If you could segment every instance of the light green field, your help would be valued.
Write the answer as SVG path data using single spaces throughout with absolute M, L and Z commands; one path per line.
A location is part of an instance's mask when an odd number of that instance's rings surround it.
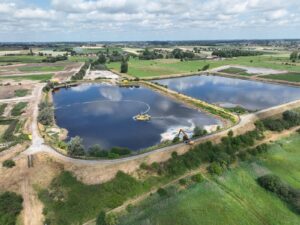
M 142 77 L 147 77 L 165 75 L 175 74 L 190 73 L 196 73 L 201 70 L 204 65 L 210 64 L 210 69 L 226 65 L 241 65 L 245 66 L 258 67 L 269 68 L 279 70 L 287 70 L 293 72 L 300 72 L 300 65 L 292 66 L 294 65 L 285 65 L 286 62 L 290 63 L 287 57 L 270 56 L 266 56 L 262 55 L 264 56 L 242 57 L 216 61 L 214 60 L 207 60 L 185 61 L 181 62 L 180 60 L 169 59 L 155 60 L 145 60 L 131 59 L 129 62 L 129 69 L 128 74 L 133 76 Z M 120 71 L 120 62 L 113 63 L 107 64 L 108 68 Z
M 284 74 L 278 74 L 263 76 L 259 76 L 262 78 L 277 80 L 280 80 L 294 82 L 300 82 L 300 73 L 296 74 L 298 73 L 288 73 Z
M 2 76 L 1 75 L 0 80 L 8 79 L 12 79 L 17 81 L 24 80 L 42 81 L 46 81 L 51 79 L 54 74 L 39 74 L 35 75 L 31 75 L 17 76 Z
M 205 182 L 184 190 L 169 198 L 159 200 L 154 196 L 145 201 L 139 206 L 132 209 L 129 214 L 120 217 L 120 225 L 162 224 L 167 225 L 204 225 L 208 224 L 213 225 L 226 225 L 231 224 L 244 225 L 255 225 L 266 224 L 287 225 L 300 224 L 300 216 L 291 211 L 285 203 L 276 196 L 260 187 L 256 182 L 256 178 L 269 173 L 273 173 L 279 176 L 286 182 L 296 188 L 300 189 L 300 135 L 297 134 L 282 140 L 272 145 L 269 151 L 261 158 L 253 162 L 243 163 L 240 167 L 227 172 L 222 177 L 216 178 L 209 178 Z
M 19 71 L 26 72 L 49 72 L 47 71 L 52 72 L 60 71 L 64 70 L 64 66 L 28 66 L 26 67 L 22 67 L 18 68 Z
M 43 62 L 41 61 L 47 57 L 37 56 L 21 55 L 19 56 L 0 56 L 0 62 L 10 62 L 27 63 L 36 63 Z

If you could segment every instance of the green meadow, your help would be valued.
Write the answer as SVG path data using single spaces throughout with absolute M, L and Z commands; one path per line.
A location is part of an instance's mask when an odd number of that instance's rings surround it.
M 283 74 L 277 74 L 271 75 L 261 76 L 259 77 L 269 79 L 276 80 L 280 80 L 294 82 L 300 82 L 300 73 L 285 73 Z
M 35 56 L 23 55 L 19 55 L 17 56 L 0 56 L 0 62 L 10 62 L 27 63 L 38 63 L 43 62 L 41 61 L 47 57 L 39 56 Z
M 19 71 L 26 72 L 49 72 L 47 71 L 51 72 L 62 71 L 64 68 L 64 66 L 25 66 L 27 67 L 22 67 L 18 68 Z
M 130 59 L 129 64 L 129 69 L 128 74 L 134 76 L 142 78 L 145 77 L 159 76 L 175 74 L 190 73 L 196 73 L 202 70 L 203 66 L 210 64 L 210 69 L 226 65 L 239 65 L 257 67 L 269 68 L 279 70 L 286 70 L 292 72 L 300 72 L 300 65 L 296 64 L 291 64 L 288 57 L 279 57 L 275 55 L 261 55 L 263 56 L 244 57 L 240 57 L 228 59 L 220 60 L 206 60 L 184 61 L 173 59 L 144 60 Z M 107 63 L 108 68 L 118 71 L 120 70 L 120 65 L 119 61 L 114 63 Z
M 271 173 L 279 176 L 283 181 L 296 188 L 300 189 L 300 151 L 299 147 L 300 141 L 300 135 L 297 134 L 272 144 L 268 152 L 264 154 L 258 159 L 242 163 L 239 167 L 230 170 L 220 177 L 212 177 L 208 176 L 206 180 L 200 184 L 193 185 L 166 198 L 159 198 L 155 196 L 150 197 L 139 205 L 131 208 L 127 214 L 122 215 L 119 219 L 121 225 L 163 224 L 166 225 L 204 225 L 208 224 L 215 225 L 226 225 L 230 224 L 247 225 L 262 225 L 266 224 L 287 225 L 300 224 L 300 216 L 296 214 L 282 201 L 275 195 L 266 191 L 257 184 L 256 178 L 263 175 Z
M 0 80 L 8 79 L 12 79 L 18 81 L 25 80 L 42 81 L 46 81 L 51 79 L 54 74 L 38 74 L 36 75 L 31 75 L 15 76 L 0 76 Z

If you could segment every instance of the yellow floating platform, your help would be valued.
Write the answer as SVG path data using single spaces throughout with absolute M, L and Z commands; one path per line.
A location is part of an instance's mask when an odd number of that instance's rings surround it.
M 151 120 L 151 116 L 147 114 L 139 114 L 135 116 L 134 115 L 134 119 L 138 121 L 147 121 Z

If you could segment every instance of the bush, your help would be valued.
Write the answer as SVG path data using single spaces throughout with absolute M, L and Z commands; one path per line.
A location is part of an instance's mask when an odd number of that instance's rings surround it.
M 101 211 L 98 216 L 96 221 L 96 225 L 106 225 L 106 213 L 103 211 Z
M 159 188 L 157 191 L 157 192 L 161 198 L 162 197 L 168 196 L 168 192 L 163 188 Z
M 193 137 L 200 137 L 205 136 L 208 132 L 204 129 L 198 128 L 200 127 L 195 127 L 193 133 Z
M 191 179 L 193 181 L 197 183 L 201 183 L 204 179 L 202 175 L 203 174 L 198 173 L 198 174 L 192 176 Z
M 203 66 L 202 71 L 205 71 L 209 69 L 210 65 L 211 64 L 207 64 Z
M 214 162 L 210 164 L 207 169 L 208 169 L 209 173 L 213 175 L 221 175 L 224 171 L 223 167 L 219 164 L 221 163 Z
M 17 193 L 10 192 L 6 192 L 0 195 L 0 224 L 5 225 L 15 225 L 17 221 L 17 217 L 22 210 L 23 208 L 22 206 L 23 200 L 22 196 L 15 194 Z
M 109 151 L 112 153 L 122 156 L 126 155 L 130 155 L 131 154 L 131 150 L 127 148 L 121 147 L 114 147 Z
M 88 155 L 92 157 L 97 157 L 101 158 L 108 157 L 108 152 L 104 150 L 101 149 L 100 145 L 96 144 L 94 145 L 90 147 L 89 147 L 88 151 Z
M 282 182 L 280 178 L 274 175 L 264 175 L 266 176 L 259 177 L 257 180 L 258 184 L 267 190 L 274 193 L 275 194 L 280 198 L 286 202 L 299 214 L 300 214 L 300 190 L 295 189 L 291 187 L 283 182 Z
M 77 136 L 73 138 L 72 137 L 68 144 L 68 146 L 67 151 L 69 156 L 81 156 L 85 155 L 85 150 L 83 144 L 83 140 L 78 136 Z
M 6 160 L 2 163 L 3 167 L 10 168 L 14 167 L 16 165 L 14 161 L 12 160 Z
M 179 180 L 179 184 L 184 186 L 185 185 L 187 184 L 187 180 L 183 178 Z
M 54 122 L 54 112 L 52 108 L 48 107 L 44 108 L 39 112 L 38 118 L 38 121 L 42 124 L 48 126 L 52 125 Z

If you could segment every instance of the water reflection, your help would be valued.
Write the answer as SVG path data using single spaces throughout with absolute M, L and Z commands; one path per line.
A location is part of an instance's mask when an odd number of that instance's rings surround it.
M 199 76 L 194 76 L 179 78 L 159 80 L 155 81 L 161 84 L 166 85 L 171 89 L 208 102 L 223 105 L 239 105 L 250 110 L 259 110 L 295 100 L 300 99 L 300 88 L 284 85 L 280 85 L 246 80 L 229 78 L 217 76 L 210 76 L 203 75 Z
M 99 144 L 106 149 L 115 146 L 127 147 L 133 150 L 142 149 L 157 144 L 163 140 L 170 138 L 174 138 L 175 133 L 181 128 L 192 130 L 195 126 L 200 126 L 220 124 L 220 122 L 208 115 L 180 104 L 143 87 L 137 88 L 124 88 L 101 84 L 93 84 L 74 87 L 68 89 L 62 88 L 60 91 L 53 94 L 57 124 L 61 127 L 66 128 L 69 132 L 69 138 L 78 135 L 84 139 L 84 143 L 87 147 L 94 144 Z M 138 122 L 133 120 L 133 116 L 148 109 L 150 107 L 149 113 L 152 117 L 152 120 L 148 122 Z

